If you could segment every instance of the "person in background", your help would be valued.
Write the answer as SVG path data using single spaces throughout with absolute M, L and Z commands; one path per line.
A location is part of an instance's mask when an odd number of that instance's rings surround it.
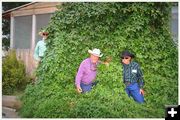
M 44 56 L 44 52 L 46 51 L 46 44 L 45 40 L 46 40 L 48 36 L 48 32 L 39 32 L 39 35 L 42 36 L 42 40 L 38 41 L 38 43 L 37 43 L 34 51 L 34 55 L 33 56 L 36 61 L 38 61 L 39 64 Z
M 42 36 L 42 39 L 39 41 L 37 43 L 34 50 L 33 58 L 34 58 L 36 62 L 35 63 L 35 67 L 39 67 L 37 66 L 41 63 L 41 59 L 42 60 L 44 56 L 44 52 L 46 51 L 46 41 L 44 40 L 46 40 L 48 36 L 48 32 L 45 32 L 43 31 L 38 33 L 40 34 L 38 35 Z M 32 79 L 33 77 L 32 82 L 34 84 L 38 83 L 37 82 L 36 70 L 33 72 Z
M 121 53 L 121 62 L 123 66 L 123 81 L 126 86 L 126 91 L 129 97 L 131 96 L 136 102 L 140 103 L 144 103 L 144 92 L 143 87 L 144 85 L 143 74 L 138 63 L 133 61 L 132 59 L 135 57 L 134 54 L 130 53 L 130 52 L 126 50 Z
M 103 55 L 99 49 L 96 48 L 92 50 L 88 50 L 88 52 L 90 55 L 90 57 L 85 59 L 85 60 L 81 61 L 83 62 L 81 63 L 77 73 L 75 81 L 76 89 L 78 93 L 84 93 L 90 91 L 91 91 L 92 87 L 96 85 L 97 84 L 97 80 L 95 83 L 94 81 L 96 77 L 97 71 L 97 65 L 100 63 L 104 64 L 108 66 L 110 61 L 110 60 L 107 62 L 103 62 L 98 59 L 103 56 Z

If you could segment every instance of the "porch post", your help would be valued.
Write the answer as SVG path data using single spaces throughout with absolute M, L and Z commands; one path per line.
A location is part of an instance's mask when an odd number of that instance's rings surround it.
M 34 13 L 32 16 L 32 39 L 31 46 L 31 50 L 34 51 L 36 38 L 36 15 Z
M 13 36 L 14 38 L 14 18 L 11 14 L 11 18 L 10 21 L 11 19 L 10 24 L 10 49 L 13 49 L 15 47 L 13 43 L 14 41 L 12 40 L 14 40 Z

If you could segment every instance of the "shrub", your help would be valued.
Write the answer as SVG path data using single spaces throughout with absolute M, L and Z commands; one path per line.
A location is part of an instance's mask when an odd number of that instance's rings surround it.
M 44 58 L 37 71 L 38 83 L 34 86 L 28 85 L 26 89 L 25 94 L 22 98 L 24 104 L 20 113 L 22 117 L 26 117 L 67 118 L 67 117 L 72 118 L 76 117 L 80 118 L 85 117 L 103 118 L 107 117 L 122 118 L 144 118 L 146 117 L 151 118 L 155 117 L 156 118 L 164 117 L 164 109 L 165 105 L 173 104 L 177 104 L 178 96 L 178 74 L 177 49 L 174 44 L 169 31 L 169 22 L 171 7 L 171 3 L 64 3 L 53 16 L 47 29 L 50 34 L 47 41 L 47 50 Z M 119 61 L 119 52 L 125 49 L 128 49 L 136 53 L 136 60 L 139 62 L 144 73 L 145 83 L 145 97 L 146 103 L 141 105 L 136 103 L 126 95 L 124 89 L 125 87 L 122 81 L 122 67 Z M 97 78 L 100 82 L 92 91 L 86 94 L 77 94 L 75 90 L 74 80 L 76 75 L 77 70 L 82 60 L 88 57 L 87 50 L 95 47 L 100 48 L 104 55 L 101 60 L 105 60 L 106 56 L 111 56 L 113 59 L 109 67 L 103 65 L 99 65 Z
M 25 89 L 25 87 L 29 80 L 30 79 L 26 76 L 25 67 L 22 61 L 18 61 L 16 58 L 16 54 L 15 51 L 10 51 L 6 57 L 4 59 L 3 57 L 2 68 L 2 90 L 3 94 L 13 94 L 16 90 L 20 90 Z

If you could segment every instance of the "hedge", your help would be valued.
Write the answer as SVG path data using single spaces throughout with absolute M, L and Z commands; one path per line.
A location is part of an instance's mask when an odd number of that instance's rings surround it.
M 49 118 L 160 118 L 164 117 L 164 111 L 165 105 L 178 104 L 178 52 L 177 48 L 173 42 L 170 31 L 169 25 L 171 8 L 172 4 L 170 3 L 151 2 L 147 3 L 130 2 L 126 3 L 114 2 L 116 3 L 63 3 L 54 14 L 47 28 L 46 29 L 50 34 L 47 41 L 47 50 L 45 56 L 37 70 L 37 74 L 38 80 L 36 85 L 29 85 L 26 89 L 24 96 L 22 98 L 23 103 L 24 103 L 20 113 L 22 117 Z M 138 104 L 128 97 L 124 91 L 125 87 L 122 80 L 122 66 L 120 62 L 119 53 L 125 49 L 127 49 L 137 54 L 136 55 L 136 60 L 140 64 L 144 74 L 145 84 L 145 104 Z M 109 66 L 99 65 L 98 70 L 97 79 L 99 83 L 92 91 L 86 94 L 79 94 L 76 92 L 74 83 L 76 74 L 79 66 L 82 61 L 89 56 L 87 51 L 94 48 L 99 48 L 104 54 L 101 60 L 105 60 L 109 56 L 113 58 Z

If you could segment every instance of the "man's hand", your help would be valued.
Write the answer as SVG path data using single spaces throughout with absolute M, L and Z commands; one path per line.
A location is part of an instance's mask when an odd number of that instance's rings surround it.
M 144 90 L 142 89 L 140 89 L 140 95 L 141 93 L 144 97 Z
M 41 62 L 41 60 L 38 60 L 38 64 L 42 63 Z
M 108 66 L 109 66 L 109 63 L 108 62 L 104 62 L 105 65 Z
M 81 87 L 77 87 L 77 92 L 79 93 L 83 92 L 82 91 Z
M 105 62 L 110 63 L 112 60 L 112 56 L 111 58 L 110 56 L 106 58 Z
M 107 66 L 109 66 L 109 64 L 112 60 L 112 58 L 111 57 L 107 57 L 105 61 L 103 62 L 101 62 Z
M 39 56 L 37 60 L 36 60 L 39 65 L 41 62 L 41 58 Z

